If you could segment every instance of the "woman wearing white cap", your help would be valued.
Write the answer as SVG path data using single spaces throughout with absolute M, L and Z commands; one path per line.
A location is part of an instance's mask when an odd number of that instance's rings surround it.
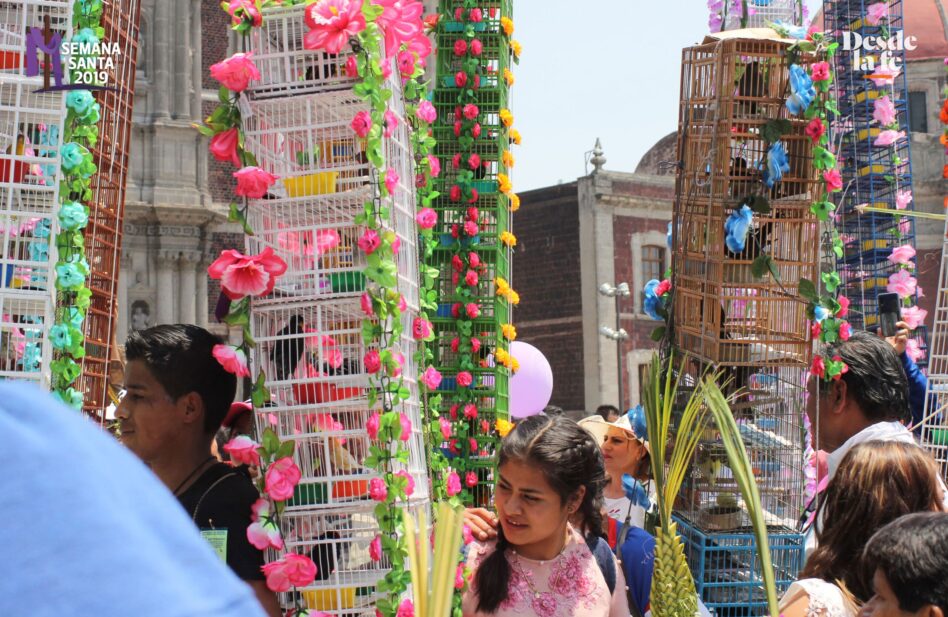
M 629 499 L 623 486 L 623 476 L 627 475 L 640 482 L 647 485 L 649 480 L 650 460 L 650 450 L 646 435 L 646 426 L 643 407 L 637 406 L 621 416 L 615 422 L 608 422 L 598 415 L 589 416 L 579 422 L 600 444 L 609 481 L 604 491 L 605 510 L 609 517 L 621 522 L 628 520 L 631 525 L 643 528 L 646 509 Z

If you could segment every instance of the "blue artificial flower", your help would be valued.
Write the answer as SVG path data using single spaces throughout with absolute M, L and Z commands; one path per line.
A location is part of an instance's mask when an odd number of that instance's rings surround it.
M 46 239 L 50 237 L 51 220 L 47 218 L 42 218 L 36 225 L 33 231 L 33 237 L 39 239 Z
M 630 475 L 624 474 L 622 479 L 622 483 L 625 495 L 633 504 L 641 507 L 647 511 L 652 506 L 645 486 Z
M 74 112 L 78 116 L 82 116 L 95 104 L 95 100 L 91 92 L 87 90 L 71 90 L 66 97 L 66 106 Z
M 777 33 L 786 38 L 790 38 L 800 40 L 805 39 L 807 35 L 807 30 L 803 26 L 799 26 L 777 19 L 771 24 L 771 28 L 775 30 Z
M 817 323 L 821 322 L 830 316 L 830 311 L 826 308 L 822 306 L 818 305 L 814 308 L 814 318 Z
M 75 307 L 70 307 L 65 318 L 69 323 L 71 327 L 77 330 L 81 330 L 84 318 L 82 313 Z
M 81 409 L 83 402 L 83 395 L 77 391 L 73 387 L 69 387 L 63 392 L 57 390 L 52 393 L 55 399 L 68 406 L 75 409 Z
M 99 103 L 95 102 L 89 109 L 82 117 L 83 122 L 87 124 L 94 125 L 99 123 L 100 119 L 100 112 L 101 108 Z
M 746 204 L 739 209 L 734 210 L 725 222 L 726 240 L 726 245 L 729 250 L 735 253 L 740 253 L 744 250 L 747 236 L 753 220 L 753 212 Z
M 71 42 L 82 44 L 98 45 L 99 41 L 99 38 L 93 29 L 86 27 L 82 29 L 72 37 Z
M 796 64 L 790 65 L 790 72 L 789 83 L 790 81 L 791 94 L 786 101 L 785 105 L 789 112 L 794 115 L 798 115 L 806 111 L 816 94 L 812 80 L 805 69 Z
M 36 343 L 30 342 L 25 344 L 23 356 L 19 362 L 22 366 L 24 372 L 38 372 L 42 358 L 42 354 L 40 346 Z
M 655 320 L 663 320 L 657 310 L 663 306 L 662 300 L 656 295 L 656 288 L 661 282 L 655 279 L 648 281 L 644 288 L 644 295 L 643 310 L 648 317 Z
M 61 350 L 69 348 L 72 344 L 72 340 L 68 326 L 64 324 L 55 324 L 50 330 L 49 334 L 51 343 L 54 349 Z
M 763 173 L 764 182 L 768 188 L 772 188 L 775 183 L 781 181 L 782 175 L 790 170 L 787 153 L 786 149 L 782 142 L 776 142 L 769 147 L 767 154 L 767 163 L 766 168 Z
M 30 242 L 28 245 L 30 260 L 36 262 L 48 262 L 48 244 L 44 242 Z
M 63 145 L 61 152 L 62 164 L 63 170 L 68 172 L 73 170 L 83 163 L 84 157 L 83 147 L 73 142 L 70 142 Z
M 77 288 L 83 285 L 85 281 L 85 274 L 81 268 L 82 264 L 72 263 L 62 263 L 56 266 L 57 280 L 58 287 L 65 289 Z
M 638 405 L 628 410 L 627 417 L 634 432 L 638 438 L 647 440 L 647 425 L 644 408 L 642 405 Z
M 73 231 L 84 228 L 88 222 L 87 208 L 83 204 L 76 202 L 66 202 L 61 206 L 58 217 L 63 229 L 69 231 Z

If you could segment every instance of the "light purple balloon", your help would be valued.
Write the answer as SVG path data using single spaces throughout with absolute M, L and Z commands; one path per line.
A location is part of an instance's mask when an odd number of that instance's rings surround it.
M 525 418 L 539 413 L 548 405 L 552 395 L 553 387 L 553 375 L 551 367 L 544 355 L 538 349 L 527 343 L 515 341 L 510 344 L 509 354 L 519 361 L 520 369 L 509 379 L 509 407 L 510 415 L 515 418 Z

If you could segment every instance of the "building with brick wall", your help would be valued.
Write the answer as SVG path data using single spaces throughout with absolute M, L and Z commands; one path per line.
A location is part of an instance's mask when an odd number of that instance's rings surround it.
M 621 363 L 623 389 L 622 408 L 639 403 L 640 373 L 649 361 L 654 344 L 648 336 L 657 324 L 642 313 L 642 289 L 649 278 L 661 278 L 671 260 L 666 244 L 667 225 L 671 218 L 674 195 L 674 177 L 671 170 L 664 171 L 661 162 L 675 160 L 675 133 L 662 140 L 645 155 L 634 173 L 604 170 L 605 158 L 601 149 L 594 150 L 592 173 L 573 182 L 521 193 L 521 209 L 514 217 L 514 231 L 518 240 L 513 262 L 513 284 L 522 298 L 514 314 L 519 340 L 530 343 L 544 353 L 553 368 L 554 390 L 551 403 L 562 407 L 575 417 L 592 412 L 601 404 L 619 405 L 617 366 Z M 616 284 L 627 282 L 632 294 L 618 301 L 597 292 L 602 283 Z M 600 325 L 616 329 L 617 306 L 620 326 L 630 337 L 618 343 L 599 334 Z

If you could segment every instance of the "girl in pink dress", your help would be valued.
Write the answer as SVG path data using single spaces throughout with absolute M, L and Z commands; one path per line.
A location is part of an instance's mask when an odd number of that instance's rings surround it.
M 495 504 L 500 525 L 497 540 L 471 544 L 467 562 L 473 572 L 471 584 L 463 600 L 464 617 L 500 617 L 534 615 L 545 617 L 628 617 L 629 612 L 623 576 L 613 557 L 609 557 L 616 573 L 614 589 L 610 590 L 602 567 L 593 556 L 585 537 L 602 529 L 602 491 L 605 475 L 599 446 L 588 433 L 570 419 L 539 415 L 522 420 L 502 443 L 499 455 L 499 479 L 495 495 Z M 583 522 L 574 527 L 570 520 Z

